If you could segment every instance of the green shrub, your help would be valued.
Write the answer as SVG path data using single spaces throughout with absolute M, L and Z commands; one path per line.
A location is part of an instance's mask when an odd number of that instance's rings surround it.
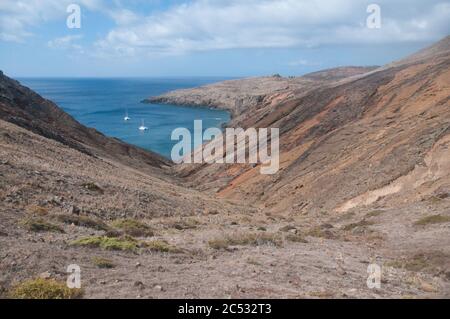
M 57 281 L 52 279 L 43 279 L 39 278 L 25 281 L 19 284 L 12 289 L 9 294 L 9 297 L 15 299 L 74 299 L 81 298 L 84 292 L 80 289 L 71 289 L 67 287 L 66 283 Z
M 99 186 L 92 182 L 82 183 L 82 187 L 90 191 L 95 192 L 102 194 L 104 193 L 103 189 L 99 187 Z
M 98 236 L 96 237 L 90 237 L 82 238 L 72 242 L 71 245 L 78 246 L 90 247 L 95 248 L 101 248 L 107 250 L 137 251 L 139 245 L 138 241 L 130 237 L 118 238 L 114 238 L 103 236 Z
M 182 250 L 167 243 L 167 242 L 160 240 L 155 240 L 151 241 L 145 242 L 142 243 L 143 247 L 147 248 L 152 251 L 156 252 L 175 253 L 180 253 L 183 251 Z
M 285 238 L 287 241 L 299 243 L 308 243 L 308 242 L 302 235 L 298 234 L 289 234 L 285 236 Z
M 376 217 L 382 214 L 383 212 L 384 214 L 384 210 L 376 210 L 372 211 L 368 213 L 365 215 L 367 218 Z
M 427 259 L 424 255 L 420 254 L 417 254 L 417 255 L 410 257 L 387 262 L 386 265 L 391 267 L 405 269 L 411 271 L 420 271 L 427 267 L 428 267 L 428 263 Z
M 154 233 L 150 226 L 144 223 L 131 219 L 122 219 L 114 221 L 111 224 L 112 226 L 121 230 L 126 234 L 131 236 L 138 237 L 149 237 L 154 236 Z
M 176 222 L 169 224 L 169 227 L 179 230 L 196 229 L 199 224 L 200 223 L 196 220 L 192 218 L 188 218 L 190 219 L 183 219 L 177 222 Z
M 30 231 L 37 232 L 55 232 L 64 233 L 64 230 L 59 226 L 47 222 L 41 218 L 26 218 L 19 221 L 20 225 L 26 229 Z
M 94 257 L 93 256 L 92 261 L 98 268 L 110 269 L 115 267 L 114 263 L 110 260 L 102 257 Z
M 423 226 L 431 224 L 445 223 L 450 222 L 450 218 L 449 216 L 435 215 L 431 215 L 433 216 L 428 216 L 423 218 L 419 220 L 414 223 L 417 226 Z
M 320 227 L 316 227 L 311 229 L 305 234 L 307 236 L 319 238 L 331 239 L 335 239 L 337 238 L 336 234 L 328 229 L 324 229 Z
M 229 247 L 229 243 L 227 239 L 223 238 L 216 238 L 218 239 L 213 239 L 208 242 L 209 246 L 214 249 L 218 250 L 222 249 L 226 249 Z
M 86 216 L 81 216 L 65 214 L 63 215 L 59 215 L 55 218 L 59 221 L 66 224 L 75 224 L 73 225 L 99 230 L 108 231 L 111 229 L 108 225 L 101 221 L 96 219 L 92 219 Z
M 225 249 L 231 246 L 243 246 L 248 245 L 257 246 L 271 244 L 277 246 L 281 246 L 281 237 L 275 234 L 263 233 L 254 233 L 250 234 L 236 234 L 219 238 L 213 239 L 208 242 L 209 246 L 214 249 Z
M 357 227 L 363 227 L 373 225 L 374 223 L 370 221 L 364 219 L 358 222 L 349 224 L 343 227 L 343 230 L 346 231 L 350 231 Z

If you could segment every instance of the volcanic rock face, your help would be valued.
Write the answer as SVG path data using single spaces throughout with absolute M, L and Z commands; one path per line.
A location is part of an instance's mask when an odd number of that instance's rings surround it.
M 417 271 L 430 267 L 447 268 L 450 261 L 450 133 L 450 36 L 435 45 L 403 60 L 364 73 L 336 79 L 332 71 L 324 71 L 297 79 L 298 87 L 290 86 L 281 91 L 270 92 L 257 103 L 244 104 L 230 125 L 246 128 L 275 127 L 280 128 L 280 171 L 274 175 L 261 175 L 259 166 L 241 164 L 227 165 L 179 165 L 174 169 L 196 188 L 229 200 L 243 200 L 258 206 L 266 214 L 283 217 L 301 224 L 303 231 L 312 236 L 328 239 L 326 246 L 333 239 L 355 241 L 379 251 L 382 256 L 403 254 L 403 260 L 395 263 L 396 267 Z M 179 101 L 193 98 L 192 93 L 211 89 L 200 88 L 192 91 L 182 91 L 166 94 L 170 102 L 174 96 Z M 450 286 L 447 279 L 441 286 L 445 295 L 450 295 Z M 419 289 L 427 290 L 426 284 L 418 283 Z M 241 87 L 237 80 L 233 85 Z
M 261 78 L 230 81 L 190 90 L 174 91 L 152 101 L 196 105 L 204 104 L 230 110 L 233 116 L 230 126 L 247 128 L 276 127 L 280 129 L 280 171 L 274 175 L 261 175 L 259 166 L 241 164 L 227 165 L 181 165 L 174 170 L 194 187 L 229 200 L 238 200 L 255 205 L 272 218 L 282 217 L 301 224 L 302 233 L 321 238 L 331 239 L 355 241 L 366 244 L 384 256 L 402 254 L 401 267 L 412 269 L 416 263 L 423 263 L 414 270 L 444 266 L 450 262 L 450 232 L 448 228 L 450 206 L 450 36 L 433 46 L 407 58 L 379 68 L 342 68 L 318 72 L 294 79 Z M 441 286 L 446 295 L 450 294 L 450 288 L 447 281 Z M 419 282 L 420 289 L 427 289 Z M 417 225 L 427 225 L 420 229 Z
M 449 135 L 450 111 L 450 54 L 448 37 L 432 47 L 404 60 L 376 69 L 343 68 L 315 73 L 294 80 L 273 78 L 272 82 L 292 83 L 282 88 L 277 88 L 254 103 L 244 104 L 242 111 L 231 124 L 245 127 L 280 127 L 281 169 L 278 174 L 271 176 L 260 176 L 258 167 L 242 165 L 193 167 L 185 165 L 177 169 L 181 175 L 187 177 L 202 190 L 214 190 L 221 196 L 234 199 L 243 198 L 259 202 L 267 210 L 297 214 L 325 211 L 340 211 L 366 204 L 370 204 L 387 195 L 393 195 L 398 200 L 398 195 L 410 187 L 398 182 L 399 178 L 407 175 L 419 167 L 431 170 L 425 159 L 438 152 L 445 162 L 450 158 L 444 142 Z M 247 87 L 251 81 L 266 83 L 268 79 L 239 80 L 192 90 L 177 91 L 153 100 L 181 101 L 193 99 L 199 92 L 220 91 L 221 86 L 226 88 L 223 93 L 233 91 L 231 87 Z M 436 168 L 441 174 L 428 175 L 427 188 L 421 190 L 415 201 L 448 184 L 449 178 L 442 163 Z M 354 200 L 366 195 L 371 200 Z M 389 188 L 390 183 L 396 183 L 397 187 Z M 238 90 L 234 99 L 241 98 Z M 223 108 L 231 109 L 227 103 Z M 382 191 L 386 186 L 390 191 Z M 216 92 L 212 96 L 221 96 Z

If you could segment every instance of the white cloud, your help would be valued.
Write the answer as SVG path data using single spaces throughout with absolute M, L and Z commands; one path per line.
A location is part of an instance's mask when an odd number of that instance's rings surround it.
M 432 0 L 427 2 L 398 0 L 394 6 L 393 1 L 383 0 L 376 1 L 382 7 L 382 28 L 377 30 L 369 29 L 365 26 L 368 2 L 364 0 L 239 0 L 196 0 L 189 3 L 175 6 L 165 11 L 154 14 L 143 19 L 133 21 L 132 25 L 120 26 L 110 31 L 105 38 L 96 43 L 96 48 L 106 54 L 132 55 L 143 54 L 175 54 L 192 51 L 243 48 L 276 48 L 307 47 L 325 44 L 371 43 L 375 42 L 386 43 L 404 41 L 431 41 L 449 33 L 450 3 Z
M 288 62 L 287 65 L 292 67 L 309 66 L 315 66 L 319 65 L 319 63 L 306 60 L 307 59 L 299 59 Z
M 0 2 L 0 41 L 22 42 L 27 38 L 33 35 L 33 28 L 47 22 L 58 19 L 65 19 L 68 15 L 67 11 L 68 4 L 76 3 L 80 5 L 83 13 L 83 10 L 95 11 L 100 12 L 112 19 L 117 25 L 122 26 L 128 25 L 137 22 L 141 17 L 132 11 L 123 7 L 123 5 L 119 0 L 112 3 L 101 0 L 2 0 Z M 61 24 L 63 29 L 66 25 Z
M 115 22 L 116 26 L 93 45 L 95 54 L 99 56 L 142 56 L 158 54 L 178 54 L 186 52 L 225 49 L 311 47 L 324 44 L 381 43 L 416 41 L 433 41 L 450 33 L 450 3 L 445 0 L 378 0 L 374 1 L 382 7 L 382 29 L 368 29 L 365 25 L 367 15 L 366 8 L 371 1 L 363 0 L 193 0 L 158 11 L 148 16 L 142 16 L 127 7 L 137 2 L 156 4 L 159 0 L 147 2 L 138 0 L 132 1 L 77 0 L 83 9 L 101 12 Z M 67 16 L 66 7 L 75 0 L 0 0 L 0 40 L 20 42 L 33 35 L 33 27 L 57 19 L 63 19 Z M 57 45 L 54 39 L 51 45 Z
M 83 36 L 81 35 L 69 35 L 67 36 L 61 37 L 51 40 L 47 42 L 48 47 L 55 49 L 62 49 L 75 51 L 80 54 L 84 53 L 83 47 L 75 42 L 83 38 Z
M 121 25 L 128 25 L 137 22 L 140 18 L 140 16 L 132 11 L 127 9 L 121 8 L 117 9 L 109 10 L 109 14 L 111 18 L 115 21 L 116 24 Z
M 22 42 L 33 34 L 33 28 L 49 21 L 66 17 L 68 16 L 66 10 L 68 5 L 75 2 L 79 4 L 84 8 L 91 10 L 101 10 L 103 6 L 102 0 L 18 0 L 1 0 L 0 5 L 0 40 L 7 41 Z

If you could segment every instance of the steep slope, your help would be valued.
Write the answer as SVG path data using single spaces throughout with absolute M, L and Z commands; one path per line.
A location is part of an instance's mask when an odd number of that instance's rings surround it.
M 381 258 L 372 260 L 385 266 L 383 273 L 389 272 L 389 278 L 399 278 L 391 275 L 392 267 L 412 272 L 412 279 L 405 279 L 422 291 L 440 291 L 446 296 L 450 296 L 448 265 L 450 261 L 450 127 L 450 36 L 436 44 L 404 59 L 367 72 L 335 79 L 333 70 L 323 71 L 296 80 L 308 84 L 279 92 L 269 92 L 256 103 L 243 104 L 231 125 L 245 128 L 276 127 L 280 129 L 280 171 L 274 175 L 261 175 L 259 166 L 241 164 L 227 165 L 183 165 L 175 167 L 176 172 L 190 182 L 192 186 L 227 199 L 240 199 L 259 206 L 262 212 L 274 219 L 283 218 L 299 233 L 322 239 L 324 248 L 337 241 L 357 243 L 367 251 L 377 252 Z M 424 273 L 432 273 L 444 282 L 431 284 L 424 283 Z M 180 100 L 193 98 L 190 91 L 172 93 Z M 352 253 L 345 248 L 338 249 L 347 263 Z
M 288 97 L 280 99 L 277 93 L 268 95 L 255 107 L 249 106 L 240 116 L 239 124 L 244 127 L 280 127 L 281 170 L 274 176 L 264 176 L 259 173 L 259 168 L 241 164 L 194 167 L 186 165 L 177 169 L 181 175 L 186 176 L 202 189 L 215 191 L 225 198 L 243 198 L 258 202 L 267 209 L 295 214 L 341 210 L 351 200 L 382 188 L 413 171 L 417 166 L 428 167 L 424 159 L 434 151 L 433 147 L 445 140 L 449 133 L 450 113 L 450 57 L 448 49 L 449 37 L 423 52 L 418 57 L 408 58 L 366 73 L 337 80 L 323 81 L 318 85 L 291 91 Z M 431 194 L 440 187 L 448 186 L 449 176 L 444 170 L 441 175 L 429 176 L 427 194 Z M 445 152 L 445 142 L 439 154 L 444 160 L 450 158 Z M 380 195 L 364 203 L 372 203 L 385 193 L 380 191 Z M 397 194 L 402 188 L 391 193 Z

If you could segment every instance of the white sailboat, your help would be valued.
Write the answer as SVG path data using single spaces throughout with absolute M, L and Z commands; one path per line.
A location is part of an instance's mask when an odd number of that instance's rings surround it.
M 124 116 L 124 121 L 128 121 L 131 120 L 131 119 L 128 114 L 128 109 L 126 112 L 125 118 Z
M 146 131 L 150 129 L 146 126 L 145 125 L 144 120 L 143 119 L 141 125 L 139 128 L 140 131 Z

